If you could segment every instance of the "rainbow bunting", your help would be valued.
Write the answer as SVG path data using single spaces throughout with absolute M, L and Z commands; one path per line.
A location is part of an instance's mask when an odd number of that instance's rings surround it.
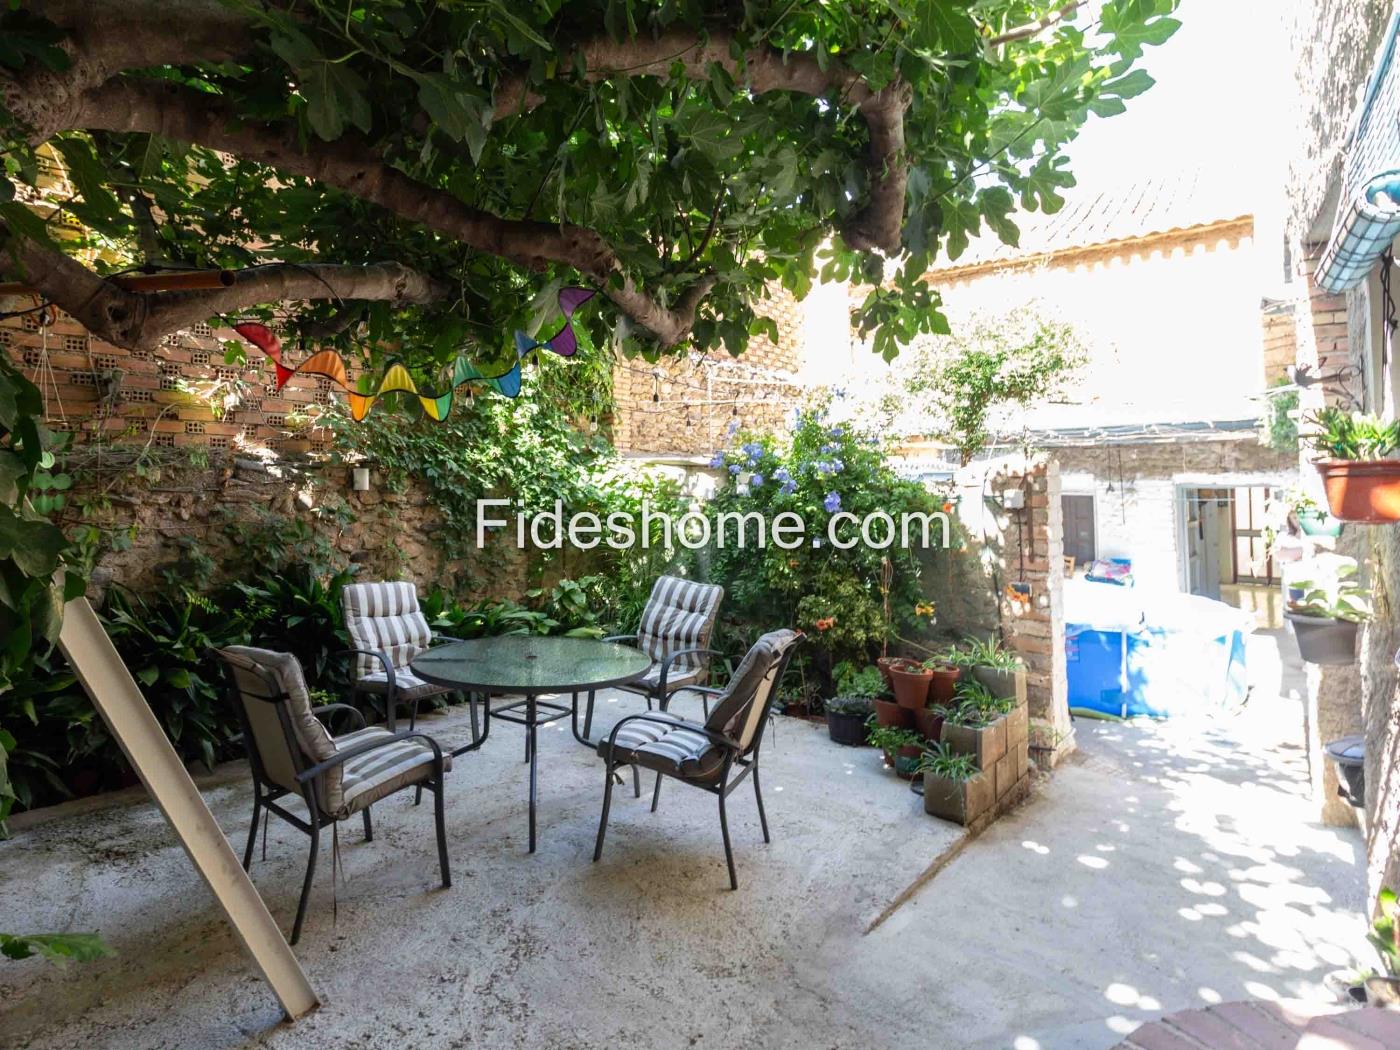
M 511 368 L 496 375 L 485 375 L 463 356 L 454 361 L 451 381 L 445 393 L 435 396 L 419 389 L 408 370 L 400 363 L 391 364 L 372 394 L 361 394 L 351 387 L 344 358 L 335 350 L 319 350 L 294 368 L 283 363 L 281 341 L 267 326 L 249 321 L 234 325 L 234 331 L 265 353 L 275 363 L 277 391 L 297 374 L 319 375 L 337 384 L 347 395 L 352 418 L 359 422 L 366 417 L 377 398 L 392 392 L 407 392 L 417 397 L 425 414 L 436 422 L 446 419 L 453 407 L 455 391 L 464 384 L 477 384 L 510 398 L 518 397 L 521 389 L 521 363 L 529 355 L 542 346 L 561 356 L 572 357 L 579 346 L 571 323 L 574 312 L 597 293 L 585 288 L 567 287 L 559 291 L 558 302 L 564 317 L 563 327 L 545 342 L 535 341 L 521 331 L 514 333 L 518 359 Z

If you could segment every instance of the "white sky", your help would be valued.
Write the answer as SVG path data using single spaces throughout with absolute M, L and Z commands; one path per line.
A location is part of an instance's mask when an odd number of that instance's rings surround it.
M 1149 173 L 1202 169 L 1226 179 L 1255 183 L 1271 194 L 1280 188 L 1286 109 L 1290 86 L 1287 45 L 1279 6 L 1251 0 L 1182 0 L 1176 16 L 1183 25 L 1164 46 L 1147 49 L 1141 64 L 1158 82 L 1146 93 L 1127 102 L 1127 112 L 1108 119 L 1093 117 L 1069 149 L 1070 168 L 1085 188 L 1119 185 Z

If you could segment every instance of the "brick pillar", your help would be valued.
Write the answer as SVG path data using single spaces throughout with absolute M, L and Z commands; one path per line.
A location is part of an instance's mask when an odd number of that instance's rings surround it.
M 1055 461 L 1037 458 L 1018 466 L 1009 466 L 993 478 L 992 492 L 1001 498 L 1010 489 L 1024 492 L 1025 508 L 1005 511 L 1007 522 L 1003 533 L 1001 614 L 1006 643 L 1019 653 L 1027 669 L 1027 695 L 1031 726 L 1032 758 L 1052 767 L 1074 748 L 1073 727 L 1068 713 L 1063 592 L 1063 533 L 1059 468 Z M 1015 584 L 1028 585 L 1028 601 L 1011 596 Z

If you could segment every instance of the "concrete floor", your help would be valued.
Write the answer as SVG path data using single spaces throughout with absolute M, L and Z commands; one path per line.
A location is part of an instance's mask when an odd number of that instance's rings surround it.
M 540 852 L 525 854 L 525 774 L 517 728 L 498 723 L 485 750 L 461 759 L 448 784 L 454 889 L 436 890 L 430 811 L 399 800 L 376 808 L 376 842 L 364 845 L 351 825 L 341 840 L 346 877 L 333 915 L 330 865 L 324 860 L 299 954 L 327 1005 L 295 1026 L 283 1025 L 156 812 L 142 801 L 35 822 L 0 847 L 1 926 L 10 929 L 99 929 L 120 956 L 64 972 L 34 963 L 0 964 L 0 1045 L 37 1048 L 424 1047 L 814 1047 L 1109 1048 L 1136 1025 L 1165 1011 L 1251 996 L 1329 999 L 1325 973 L 1365 960 L 1359 833 L 1308 824 L 1293 668 L 1279 664 L 1279 636 L 1264 632 L 1255 639 L 1260 686 L 1243 716 L 1160 726 L 1078 723 L 1081 754 L 1039 785 L 1033 799 L 974 841 L 931 817 L 870 751 L 836 747 L 819 727 L 783 718 L 765 749 L 765 794 L 774 843 L 763 845 L 750 794 L 736 793 L 732 813 L 741 892 L 727 892 L 713 797 L 669 784 L 657 815 L 625 791 L 616 797 L 604 861 L 589 864 L 602 786 L 600 766 L 560 728 L 545 735 Z M 289 926 L 304 861 L 305 838 L 275 827 L 253 876 L 279 919 Z M 205 792 L 216 815 L 240 846 L 250 800 L 245 782 L 230 769 Z M 465 717 L 458 711 L 426 722 L 446 742 L 465 738 Z M 872 922 L 950 852 L 957 856 L 871 931 Z

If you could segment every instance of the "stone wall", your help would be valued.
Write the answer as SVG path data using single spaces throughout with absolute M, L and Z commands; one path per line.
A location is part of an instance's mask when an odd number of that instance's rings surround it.
M 614 396 L 613 441 L 620 452 L 708 456 L 725 443 L 731 427 L 784 432 L 792 409 L 799 403 L 803 392 L 797 377 L 804 338 L 802 305 L 782 289 L 772 289 L 773 297 L 759 306 L 759 313 L 776 321 L 779 337 L 776 344 L 765 336 L 753 337 L 739 360 L 722 351 L 663 360 L 651 365 L 641 358 L 619 359 L 614 370 Z
M 1059 464 L 1062 488 L 1065 493 L 1092 494 L 1095 498 L 1098 555 L 1132 557 L 1135 578 L 1141 586 L 1174 591 L 1179 589 L 1180 561 L 1177 502 L 1179 485 L 1209 482 L 1213 487 L 1256 484 L 1289 485 L 1296 476 L 1296 457 L 1262 446 L 1253 432 L 1223 440 L 1166 442 L 1053 448 L 1051 453 Z

